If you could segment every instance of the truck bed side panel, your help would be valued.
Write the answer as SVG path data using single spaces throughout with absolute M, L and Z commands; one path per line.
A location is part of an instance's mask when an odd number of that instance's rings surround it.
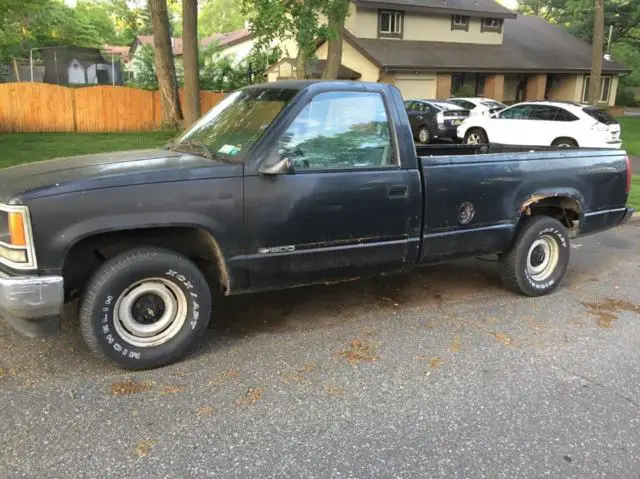
M 627 195 L 625 191 L 626 167 L 623 153 L 579 151 L 536 152 L 437 157 L 420 157 L 425 180 L 424 243 L 421 254 L 421 262 L 434 262 L 449 258 L 504 251 L 512 241 L 519 220 L 527 204 L 539 198 L 556 196 L 572 198 L 579 202 L 581 210 L 580 233 L 585 234 L 610 227 L 622 218 Z M 473 217 L 468 223 L 464 223 L 463 213 L 471 211 Z

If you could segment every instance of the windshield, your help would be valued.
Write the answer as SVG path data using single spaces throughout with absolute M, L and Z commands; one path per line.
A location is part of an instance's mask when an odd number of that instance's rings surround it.
M 431 102 L 432 104 L 441 110 L 462 110 L 463 108 L 456 104 L 448 101 L 444 101 L 440 102 Z
M 498 108 L 502 109 L 506 108 L 506 105 L 494 100 L 482 100 L 481 102 L 483 105 L 493 109 L 494 108 Z
M 207 156 L 218 157 L 232 161 L 237 156 L 251 148 L 298 91 L 294 89 L 264 88 L 252 88 L 233 92 L 201 118 L 190 128 L 177 138 L 170 148 L 190 148 L 195 152 L 199 150 Z

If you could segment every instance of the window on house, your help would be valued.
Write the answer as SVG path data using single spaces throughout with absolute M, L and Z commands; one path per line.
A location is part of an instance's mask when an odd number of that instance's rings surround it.
M 398 11 L 379 11 L 379 37 L 397 38 L 401 38 L 403 29 L 403 13 Z
M 608 103 L 610 97 L 612 81 L 612 77 L 608 76 L 603 76 L 601 79 L 600 88 L 598 94 L 599 102 Z M 588 102 L 589 100 L 590 77 L 586 75 L 583 87 L 582 98 L 582 102 Z
M 468 31 L 469 25 L 469 17 L 462 15 L 452 15 L 451 20 L 451 30 L 459 30 Z
M 498 18 L 482 18 L 482 24 L 481 30 L 482 32 L 486 31 L 491 32 L 501 32 L 502 28 L 503 20 Z

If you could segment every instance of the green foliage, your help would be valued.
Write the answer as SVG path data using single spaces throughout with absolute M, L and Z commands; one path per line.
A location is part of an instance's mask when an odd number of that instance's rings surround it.
M 455 91 L 453 92 L 453 96 L 456 97 L 475 97 L 476 95 L 475 88 L 468 84 L 467 85 L 463 85 Z
M 633 91 L 628 88 L 622 86 L 617 89 L 616 102 L 614 103 L 618 106 L 636 106 L 637 102 Z
M 104 5 L 108 11 L 115 28 L 116 38 L 115 43 L 129 45 L 134 41 L 136 35 L 148 35 L 152 34 L 152 26 L 149 9 L 145 1 L 142 6 L 138 7 L 131 6 L 127 0 L 105 0 Z
M 199 34 L 203 37 L 207 37 L 217 33 L 225 33 L 241 29 L 244 25 L 245 20 L 249 17 L 243 13 L 241 3 L 237 0 L 206 0 L 201 2 L 199 16 L 198 20 L 199 24 Z
M 271 49 L 269 53 L 253 52 L 243 62 L 237 63 L 218 51 L 218 47 L 214 44 L 205 49 L 201 49 L 199 53 L 200 73 L 200 86 L 201 90 L 230 91 L 255 83 L 263 81 L 268 65 L 272 65 L 281 57 L 278 49 Z M 132 62 L 132 66 L 136 78 L 129 81 L 128 85 L 139 88 L 154 90 L 158 90 L 158 82 L 155 71 L 154 52 L 149 45 L 139 47 Z M 179 86 L 183 85 L 183 72 L 182 65 L 178 63 L 176 67 L 176 74 Z M 249 64 L 251 68 L 251 78 L 249 74 Z

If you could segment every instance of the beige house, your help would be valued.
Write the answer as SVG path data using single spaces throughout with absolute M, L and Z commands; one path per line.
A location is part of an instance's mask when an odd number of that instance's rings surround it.
M 387 82 L 397 85 L 405 98 L 446 98 L 454 94 L 463 86 L 475 94 L 508 102 L 541 99 L 576 101 L 586 100 L 591 62 L 591 46 L 567 33 L 563 28 L 549 23 L 540 18 L 520 15 L 492 0 L 448 0 L 428 1 L 406 0 L 352 0 L 346 28 L 342 59 L 341 78 L 375 82 Z M 605 59 L 603 63 L 603 78 L 600 88 L 600 100 L 603 104 L 614 105 L 619 75 L 630 71 L 622 65 Z M 285 57 L 268 71 L 269 81 L 292 78 L 295 74 L 295 54 L 289 45 Z M 326 60 L 328 44 L 322 42 L 316 52 L 317 59 Z M 306 76 L 319 77 L 315 67 Z

